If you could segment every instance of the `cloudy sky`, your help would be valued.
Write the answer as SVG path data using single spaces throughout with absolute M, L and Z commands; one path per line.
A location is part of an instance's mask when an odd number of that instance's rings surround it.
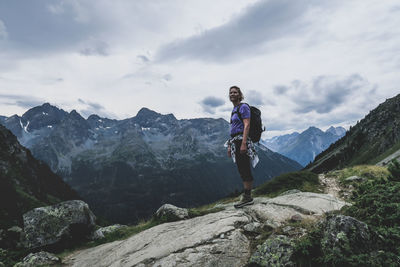
M 245 102 L 260 107 L 268 132 L 264 137 L 305 130 L 309 125 L 325 129 L 332 125 L 347 127 L 354 124 L 380 103 L 400 92 L 400 3 L 396 0 L 217 0 L 35 0 L 0 0 L 0 115 L 23 114 L 28 108 L 48 102 L 70 112 L 74 108 L 85 117 L 93 113 L 110 118 L 122 119 L 134 116 L 141 107 L 147 107 L 163 114 L 172 113 L 179 119 L 205 117 L 229 119 L 232 106 L 228 98 L 228 89 L 232 84 L 241 87 L 245 95 Z

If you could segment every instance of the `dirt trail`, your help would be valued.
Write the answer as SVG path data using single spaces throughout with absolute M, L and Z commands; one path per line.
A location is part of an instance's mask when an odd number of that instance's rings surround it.
M 327 176 L 324 174 L 319 174 L 319 178 L 320 182 L 324 187 L 324 193 L 329 194 L 339 199 L 343 199 L 340 196 L 339 192 L 341 191 L 341 186 L 340 188 L 339 184 L 335 178 L 331 176 Z

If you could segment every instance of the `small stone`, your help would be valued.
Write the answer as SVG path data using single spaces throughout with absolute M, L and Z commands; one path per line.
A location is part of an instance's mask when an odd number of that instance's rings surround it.
M 53 254 L 43 251 L 36 253 L 31 253 L 24 258 L 23 261 L 18 263 L 13 266 L 15 267 L 31 267 L 47 265 L 53 265 L 61 262 L 61 260 Z
M 299 222 L 303 220 L 302 216 L 298 214 L 296 214 L 290 217 L 292 218 L 290 220 L 294 222 Z
M 253 223 L 246 224 L 243 228 L 246 232 L 250 232 L 259 233 L 261 232 L 261 224 L 257 222 L 251 222 Z
M 89 238 L 92 240 L 96 240 L 104 238 L 106 234 L 107 235 L 110 234 L 122 228 L 127 227 L 126 225 L 115 224 L 110 226 L 99 228 L 98 230 L 94 231 L 91 237 Z
M 288 233 L 294 229 L 294 228 L 290 226 L 287 226 L 282 229 L 282 230 L 284 233 Z
M 221 234 L 220 237 L 222 239 L 226 236 L 223 234 Z
M 162 219 L 168 221 L 166 222 L 182 220 L 189 218 L 188 210 L 183 208 L 180 208 L 170 204 L 165 204 L 159 208 L 156 212 L 155 217 L 158 219 Z

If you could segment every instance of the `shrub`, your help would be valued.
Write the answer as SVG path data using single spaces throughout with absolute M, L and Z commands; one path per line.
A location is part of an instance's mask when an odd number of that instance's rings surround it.
M 353 196 L 354 202 L 352 206 L 346 206 L 340 211 L 345 215 L 353 217 L 368 224 L 372 231 L 376 232 L 380 236 L 380 240 L 376 243 L 376 247 L 368 253 L 356 253 L 357 248 L 349 248 L 351 256 L 339 255 L 331 256 L 333 255 L 323 255 L 321 247 L 321 227 L 317 226 L 309 234 L 298 241 L 295 248 L 294 259 L 298 266 L 400 266 L 400 224 L 400 187 L 400 183 L 386 180 L 387 179 L 377 179 L 359 185 Z
M 400 165 L 399 161 L 398 161 L 394 159 L 390 164 L 389 163 L 388 169 L 390 173 L 389 179 L 393 181 L 395 181 L 400 182 Z

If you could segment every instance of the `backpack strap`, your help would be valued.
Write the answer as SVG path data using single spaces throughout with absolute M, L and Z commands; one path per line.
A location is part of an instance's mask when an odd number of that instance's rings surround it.
M 240 111 L 241 104 L 242 105 L 244 104 L 249 106 L 249 108 L 250 108 L 249 104 L 245 103 L 240 103 L 237 108 L 236 111 L 232 111 L 231 116 L 230 124 L 231 123 L 232 125 L 232 117 L 235 113 L 239 115 L 238 116 L 241 122 L 243 123 L 243 121 Z

